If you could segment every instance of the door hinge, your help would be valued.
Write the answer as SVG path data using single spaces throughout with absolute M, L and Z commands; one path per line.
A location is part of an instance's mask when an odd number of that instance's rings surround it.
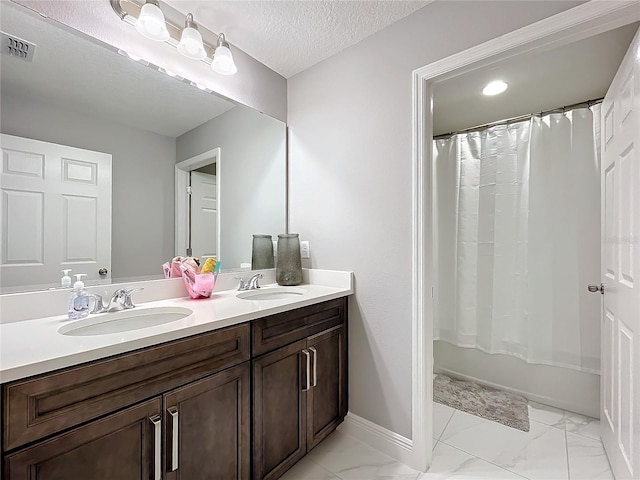
M 191 186 L 187 186 L 186 191 L 187 195 L 192 195 L 192 188 Z

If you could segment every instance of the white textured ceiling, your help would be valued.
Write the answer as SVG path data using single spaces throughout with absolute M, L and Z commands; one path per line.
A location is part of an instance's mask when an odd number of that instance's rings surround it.
M 391 0 L 379 1 L 367 0 L 363 1 L 269 0 L 252 1 L 236 0 L 207 1 L 203 0 L 163 0 L 169 5 L 184 14 L 193 13 L 195 22 L 216 33 L 224 32 L 228 41 L 286 78 L 290 77 L 333 55 L 427 5 L 430 1 Z
M 551 50 L 520 55 L 491 66 L 449 79 L 434 86 L 434 135 L 467 129 L 487 123 L 562 107 L 568 105 L 602 97 L 604 96 L 638 27 L 638 22 Z M 481 91 L 488 81 L 500 79 L 510 84 L 508 90 L 503 94 L 491 97 L 483 96 Z
M 233 103 L 151 69 L 111 50 L 105 46 L 51 22 L 8 2 L 1 1 L 1 30 L 37 44 L 32 63 L 6 55 L 1 55 L 1 86 L 3 95 L 31 96 L 58 107 L 82 113 L 90 113 L 105 119 L 143 129 L 174 138 L 236 106 Z

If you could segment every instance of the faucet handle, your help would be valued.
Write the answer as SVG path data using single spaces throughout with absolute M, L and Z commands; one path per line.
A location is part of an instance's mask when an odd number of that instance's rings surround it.
M 245 279 L 241 277 L 234 277 L 235 280 L 239 280 L 239 284 L 237 290 L 240 291 L 246 290 L 248 285 L 247 284 Z
M 93 314 L 104 313 L 105 309 L 102 296 L 98 294 L 90 294 L 91 298 L 93 298 L 94 302 L 93 307 L 90 312 L 90 314 Z
M 132 301 L 131 295 L 135 292 L 144 290 L 143 286 L 138 288 L 135 288 L 124 290 L 123 308 L 128 309 L 135 308 L 135 306 Z

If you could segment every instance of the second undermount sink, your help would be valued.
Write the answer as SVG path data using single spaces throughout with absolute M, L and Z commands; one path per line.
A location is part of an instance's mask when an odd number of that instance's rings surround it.
M 117 333 L 145 328 L 164 324 L 180 320 L 187 317 L 193 313 L 191 309 L 180 307 L 155 307 L 153 308 L 138 308 L 112 313 L 107 313 L 89 317 L 84 319 L 67 323 L 58 329 L 58 333 L 69 336 L 91 336 Z
M 239 292 L 235 297 L 246 300 L 258 301 L 263 300 L 284 300 L 298 297 L 306 292 L 302 289 L 293 287 L 286 287 L 281 286 L 277 287 L 265 287 L 253 290 Z

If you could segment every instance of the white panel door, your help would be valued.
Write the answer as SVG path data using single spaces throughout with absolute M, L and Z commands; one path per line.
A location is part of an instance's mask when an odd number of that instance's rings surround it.
M 74 273 L 87 273 L 87 280 L 109 279 L 111 270 L 111 155 L 62 145 L 1 134 L 2 168 L 0 175 L 0 209 L 1 213 L 0 254 L 0 285 L 3 289 L 29 285 L 47 286 L 59 284 L 63 269 L 72 269 Z M 108 273 L 102 276 L 98 273 L 103 267 Z
M 218 235 L 217 188 L 215 175 L 191 171 L 191 245 L 193 255 L 197 257 L 213 257 L 217 258 Z
M 608 91 L 602 106 L 602 224 L 603 232 L 602 255 L 602 282 L 604 286 L 602 336 L 601 401 L 601 425 L 603 442 L 617 480 L 640 479 L 640 33 L 637 33 Z

